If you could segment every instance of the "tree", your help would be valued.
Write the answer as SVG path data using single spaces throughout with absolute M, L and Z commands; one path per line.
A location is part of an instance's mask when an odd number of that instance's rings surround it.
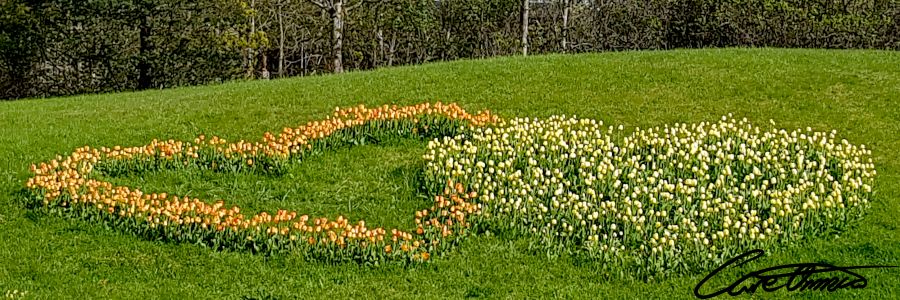
M 21 1 L 14 0 L 0 2 L 0 98 L 16 98 L 26 96 L 32 93 L 32 86 L 29 82 L 33 68 L 38 61 L 43 47 L 43 39 L 38 20 L 31 6 Z
M 156 7 L 151 1 L 140 1 L 136 6 L 134 18 L 138 19 L 139 33 L 139 62 L 137 66 L 139 71 L 138 84 L 138 89 L 147 89 L 151 87 L 153 80 L 150 73 L 151 64 L 150 63 L 150 54 L 153 50 L 153 45 L 151 41 L 151 23 L 150 16 L 153 14 Z
M 364 2 L 360 1 L 353 5 L 345 7 L 345 0 L 309 0 L 321 9 L 328 13 L 332 21 L 332 45 L 333 67 L 335 73 L 343 73 L 343 40 L 344 20 L 345 14 L 362 4 Z
M 522 0 L 523 2 L 521 12 L 521 42 L 522 52 L 523 56 L 527 56 L 528 50 L 528 40 L 529 6 L 529 2 L 532 0 Z
M 279 49 L 278 54 L 278 76 L 283 77 L 285 73 L 285 39 L 286 31 L 284 22 L 284 18 L 285 4 L 283 0 L 278 0 L 275 9 L 276 18 L 278 26 L 279 35 L 278 44 Z
M 562 30 L 561 44 L 562 52 L 569 52 L 568 36 L 569 34 L 569 17 L 571 9 L 572 0 L 563 0 L 562 26 Z

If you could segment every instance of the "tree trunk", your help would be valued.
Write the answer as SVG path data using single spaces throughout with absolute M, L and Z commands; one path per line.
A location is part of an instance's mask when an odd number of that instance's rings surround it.
M 279 28 L 280 33 L 279 42 L 279 50 L 278 73 L 278 77 L 284 77 L 285 57 L 285 31 L 284 27 L 282 13 L 283 15 L 283 6 L 279 6 L 279 10 L 277 14 L 277 20 Z
M 334 0 L 331 10 L 331 16 L 333 20 L 333 32 L 332 36 L 333 40 L 333 45 L 332 45 L 334 73 L 343 73 L 342 58 L 342 43 L 343 21 L 343 0 Z
M 568 21 L 571 8 L 571 0 L 563 0 L 564 4 L 562 20 L 562 42 L 561 40 L 562 51 L 565 53 L 569 52 L 568 37 L 569 30 Z
M 265 79 L 269 79 L 269 72 L 267 68 L 267 57 L 266 50 L 268 49 L 264 49 L 261 52 L 262 59 L 261 60 L 261 78 Z
M 388 64 L 388 66 L 392 66 L 395 55 L 395 51 L 397 42 L 397 37 L 395 32 L 392 36 L 392 38 L 389 49 Z
M 138 63 L 139 76 L 138 81 L 138 89 L 147 89 L 151 87 L 152 81 L 150 73 L 150 66 L 149 62 L 152 49 L 152 44 L 150 40 L 151 31 L 150 28 L 150 11 L 147 9 L 143 9 L 143 16 L 140 17 L 139 32 L 139 47 L 140 60 Z
M 376 53 L 375 65 L 380 66 L 386 55 L 385 52 L 385 44 L 384 40 L 383 31 L 381 28 L 378 28 L 376 32 L 376 36 L 378 43 L 378 50 Z
M 248 39 L 249 45 L 247 50 L 248 52 L 247 78 L 254 78 L 255 60 L 256 54 L 254 48 L 253 50 L 252 44 L 255 39 L 255 35 L 256 29 L 255 22 L 256 20 L 255 15 L 251 15 L 250 20 L 250 35 Z M 255 8 L 255 0 L 251 0 L 250 4 L 250 8 L 253 9 Z
M 522 52 L 523 56 L 527 56 L 528 50 L 528 34 L 529 12 L 529 0 L 523 0 L 523 4 L 521 12 L 521 22 L 522 22 L 521 26 L 522 36 L 521 35 Z

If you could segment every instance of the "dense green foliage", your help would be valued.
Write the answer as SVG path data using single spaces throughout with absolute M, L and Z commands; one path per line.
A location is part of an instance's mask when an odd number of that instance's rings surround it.
M 47 96 L 195 84 L 232 79 L 240 61 L 232 56 L 233 49 L 225 44 L 221 30 L 239 25 L 237 10 L 217 5 L 228 1 L 145 0 L 123 1 L 25 1 L 13 0 L 4 4 L 14 7 L 18 14 L 4 17 L 2 36 L 9 35 L 0 47 L 10 50 L 0 52 L 0 74 L 8 74 L 9 81 L 4 80 L 2 97 Z
M 0 13 L 0 98 L 32 97 L 180 86 L 245 78 L 265 78 L 313 74 L 332 70 L 332 18 L 328 11 L 306 1 L 268 0 L 177 0 L 53 1 L 5 0 Z M 736 46 L 771 47 L 900 49 L 900 1 L 894 0 L 593 0 L 572 2 L 567 24 L 563 26 L 564 1 L 542 1 L 531 4 L 529 49 L 531 53 L 584 52 L 631 49 L 659 49 Z M 520 50 L 520 0 L 382 0 L 376 1 L 346 0 L 349 9 L 343 18 L 343 64 L 348 69 L 366 69 L 384 66 L 513 54 Z
M 338 106 L 418 103 L 437 100 L 458 102 L 468 111 L 489 109 L 503 117 L 569 115 L 625 125 L 627 131 L 666 124 L 712 122 L 729 113 L 752 120 L 774 120 L 781 128 L 835 129 L 852 144 L 866 144 L 878 169 L 871 211 L 862 222 L 839 235 L 830 234 L 766 253 L 772 254 L 722 276 L 727 277 L 788 263 L 825 262 L 837 265 L 898 265 L 900 229 L 900 118 L 900 53 L 879 51 L 748 49 L 712 49 L 514 57 L 408 66 L 336 75 L 228 83 L 220 85 L 0 103 L 0 234 L 0 295 L 7 290 L 24 290 L 34 299 L 98 298 L 184 299 L 267 298 L 516 298 L 695 299 L 691 291 L 703 275 L 675 276 L 650 283 L 609 278 L 595 263 L 576 260 L 566 255 L 553 258 L 527 249 L 530 239 L 483 233 L 471 238 L 444 257 L 436 257 L 431 264 L 409 267 L 311 263 L 297 257 L 210 250 L 196 245 L 148 241 L 102 225 L 43 214 L 21 204 L 30 164 L 63 155 L 81 146 L 144 145 L 155 138 L 189 140 L 200 134 L 217 135 L 233 141 L 260 139 L 260 133 L 299 125 L 331 113 Z M 409 213 L 427 206 L 408 179 L 422 168 L 423 141 L 412 140 L 337 150 L 300 163 L 281 178 L 166 170 L 153 175 L 116 177 L 117 183 L 209 199 L 226 199 L 254 211 L 283 207 L 318 215 L 339 214 L 381 224 L 406 224 L 413 220 Z M 859 270 L 868 280 L 867 288 L 826 292 L 760 293 L 753 298 L 834 299 L 893 299 L 900 293 L 900 269 Z

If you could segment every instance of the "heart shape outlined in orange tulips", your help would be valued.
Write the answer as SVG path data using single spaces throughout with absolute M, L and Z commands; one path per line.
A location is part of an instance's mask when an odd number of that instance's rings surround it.
M 224 201 L 208 202 L 195 198 L 158 193 L 144 193 L 137 187 L 120 186 L 95 178 L 95 173 L 116 174 L 126 172 L 165 169 L 196 168 L 228 172 L 253 172 L 280 174 L 287 164 L 338 145 L 353 144 L 373 137 L 394 136 L 449 136 L 467 128 L 496 123 L 501 119 L 487 111 L 470 114 L 455 104 L 437 103 L 406 106 L 394 106 L 336 108 L 332 116 L 322 120 L 310 122 L 297 128 L 285 128 L 277 135 L 266 132 L 261 141 L 229 143 L 222 138 L 199 136 L 192 142 L 154 140 L 145 146 L 101 148 L 82 147 L 65 157 L 60 156 L 30 167 L 34 176 L 26 182 L 33 199 L 50 212 L 103 222 L 145 238 L 201 244 L 218 250 L 224 249 L 247 250 L 254 252 L 293 252 L 317 259 L 336 261 L 350 260 L 377 264 L 387 260 L 426 261 L 432 254 L 453 245 L 470 227 L 467 216 L 480 213 L 480 205 L 469 201 L 478 195 L 473 192 L 466 192 L 461 185 L 448 181 L 441 195 L 435 195 L 432 208 L 415 212 L 416 231 L 411 232 L 395 229 L 369 228 L 363 220 L 352 222 L 342 216 L 332 219 L 302 215 L 295 211 L 278 210 L 272 214 L 265 212 L 253 215 L 242 214 L 238 206 L 228 207 Z

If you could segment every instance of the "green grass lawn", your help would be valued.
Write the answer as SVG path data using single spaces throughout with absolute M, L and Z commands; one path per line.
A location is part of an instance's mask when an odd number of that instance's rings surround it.
M 761 125 L 772 119 L 785 130 L 809 126 L 821 131 L 836 129 L 843 138 L 871 149 L 878 170 L 875 201 L 868 217 L 851 231 L 790 245 L 750 265 L 747 271 L 789 263 L 826 262 L 838 265 L 900 265 L 900 111 L 900 52 L 757 49 L 723 49 L 538 56 L 439 63 L 328 76 L 231 83 L 213 86 L 8 102 L 0 104 L 0 295 L 7 290 L 29 290 L 28 298 L 141 298 L 150 299 L 271 297 L 278 298 L 505 298 L 546 297 L 648 299 L 694 299 L 692 289 L 705 273 L 644 282 L 605 276 L 591 263 L 580 263 L 566 257 L 551 258 L 527 250 L 528 239 L 484 235 L 468 239 L 458 248 L 426 265 L 366 267 L 353 264 L 330 265 L 287 256 L 269 257 L 238 252 L 215 252 L 199 246 L 148 241 L 95 224 L 48 215 L 26 209 L 20 200 L 30 165 L 84 146 L 143 145 L 155 138 L 191 140 L 200 133 L 232 139 L 257 140 L 263 133 L 325 117 L 337 106 L 435 101 L 456 102 L 471 112 L 487 108 L 505 117 L 562 114 L 593 118 L 632 128 L 683 122 L 713 121 L 729 112 Z M 403 226 L 412 222 L 412 212 L 429 206 L 428 198 L 418 192 L 413 178 L 420 168 L 425 142 L 405 140 L 333 151 L 293 166 L 283 178 L 248 174 L 230 175 L 199 171 L 176 172 L 164 171 L 110 178 L 113 182 L 210 200 L 223 199 L 252 211 L 289 208 L 315 215 L 346 215 L 384 226 Z M 870 286 L 859 290 L 759 293 L 751 298 L 868 299 L 900 298 L 900 268 L 863 270 Z

